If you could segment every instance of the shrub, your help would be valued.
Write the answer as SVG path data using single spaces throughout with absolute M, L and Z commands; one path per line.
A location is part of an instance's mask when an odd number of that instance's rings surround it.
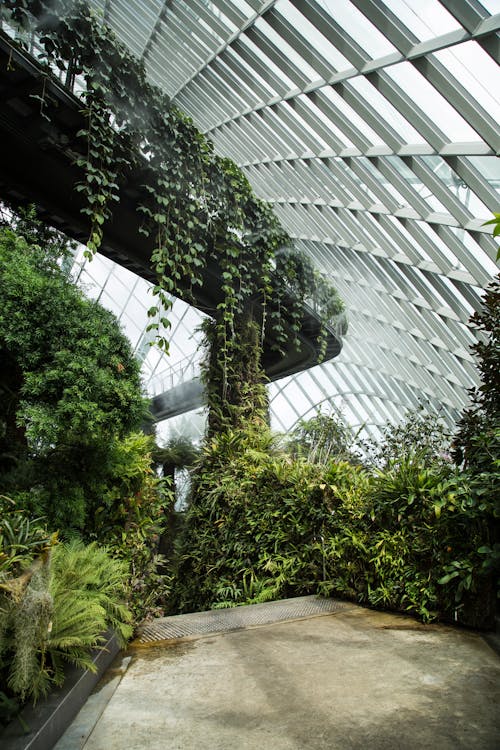
M 175 572 L 172 603 L 181 611 L 245 604 L 314 592 L 348 598 L 377 607 L 410 612 L 425 620 L 443 618 L 483 627 L 489 626 L 492 614 L 491 589 L 485 566 L 490 539 L 488 525 L 474 498 L 473 484 L 450 463 L 429 464 L 425 455 L 409 453 L 375 473 L 346 462 L 331 462 L 326 468 L 268 450 L 270 436 L 250 430 L 225 433 L 211 440 L 205 449 L 204 461 L 194 478 L 194 489 L 187 515 L 185 531 L 178 548 L 178 566 Z
M 397 424 L 387 423 L 381 430 L 381 437 L 377 442 L 367 441 L 361 446 L 364 454 L 366 464 L 376 467 L 382 468 L 392 463 L 397 463 L 400 459 L 413 454 L 418 454 L 423 462 L 427 465 L 447 463 L 451 462 L 450 447 L 451 434 L 438 414 L 427 412 L 422 404 L 419 408 L 407 412 L 403 420 Z
M 315 416 L 307 420 L 301 420 L 295 428 L 287 442 L 288 449 L 294 457 L 302 457 L 311 463 L 326 464 L 334 459 L 338 461 L 344 460 L 359 463 L 359 459 L 354 449 L 354 445 L 356 437 L 354 431 L 345 421 L 340 412 L 333 408 L 329 414 L 322 413 L 320 409 Z
M 106 545 L 114 555 L 125 562 L 128 567 L 127 600 L 136 624 L 147 617 L 161 615 L 169 592 L 170 577 L 158 573 L 158 566 L 164 561 L 158 553 L 159 540 L 167 525 L 175 499 L 168 479 L 162 480 L 157 477 L 152 468 L 153 437 L 139 433 L 133 433 L 109 446 L 107 480 L 100 494 L 100 502 L 92 508 L 92 526 L 88 530 L 88 536 Z
M 18 505 L 15 500 L 6 496 L 0 495 L 0 585 L 9 579 L 16 578 L 30 563 L 34 556 L 40 555 L 48 549 L 56 539 L 48 534 L 42 526 L 43 518 L 31 519 L 23 508 Z
M 194 475 L 192 496 L 186 519 L 185 530 L 178 547 L 178 565 L 174 581 L 172 605 L 182 611 L 257 601 L 312 591 L 320 562 L 315 552 L 323 512 L 312 496 L 317 486 L 319 469 L 302 461 L 293 461 L 287 456 L 270 452 L 271 436 L 264 429 L 226 431 L 213 439 L 205 446 L 203 462 Z
M 346 596 L 379 607 L 412 612 L 427 621 L 438 617 L 483 627 L 490 626 L 493 613 L 491 587 L 484 562 L 484 549 L 490 540 L 488 519 L 475 503 L 473 486 L 467 477 L 449 464 L 429 466 L 424 454 L 408 454 L 371 475 L 360 469 L 355 473 L 352 466 L 347 475 L 335 465 L 330 467 L 325 490 L 333 511 L 327 539 L 326 579 L 321 586 L 321 592 Z

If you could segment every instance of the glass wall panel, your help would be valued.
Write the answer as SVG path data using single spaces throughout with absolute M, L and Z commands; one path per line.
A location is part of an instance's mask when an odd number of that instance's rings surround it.
M 436 0 L 419 0 L 418 4 L 411 0 L 384 0 L 384 5 L 392 11 L 395 15 L 421 42 L 430 40 L 437 36 L 460 29 L 460 25 L 446 9 Z
M 404 62 L 388 67 L 386 73 L 400 88 L 430 119 L 445 135 L 452 142 L 467 142 L 481 140 L 478 134 L 467 122 L 425 78 L 408 62 Z

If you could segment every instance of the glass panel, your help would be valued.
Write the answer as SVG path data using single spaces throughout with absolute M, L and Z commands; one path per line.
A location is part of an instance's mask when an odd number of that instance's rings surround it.
M 490 212 L 484 204 L 468 186 L 450 167 L 440 156 L 428 156 L 421 158 L 436 176 L 440 179 L 447 188 L 464 206 L 473 216 L 487 218 Z
M 449 263 L 457 270 L 465 270 L 465 268 L 458 260 L 454 254 L 446 244 L 437 234 L 427 222 L 419 221 L 414 223 L 425 233 L 433 244 Z
M 417 144 L 426 143 L 421 135 L 398 111 L 376 88 L 362 76 L 350 79 L 349 83 L 358 93 L 363 100 L 372 107 L 375 112 L 386 120 L 388 125 L 396 131 L 400 136 L 403 142 L 407 144 Z
M 465 160 L 468 161 L 477 169 L 483 178 L 496 192 L 500 193 L 500 159 L 495 156 L 481 156 L 475 157 L 471 156 Z
M 295 420 L 304 408 L 309 408 L 309 404 L 304 398 L 303 394 L 294 381 L 291 381 L 286 387 L 286 395 L 282 392 L 273 400 L 280 403 L 273 403 L 273 409 L 279 411 L 281 420 L 284 421 Z
M 340 25 L 345 32 L 372 58 L 377 58 L 397 52 L 395 48 L 390 42 L 352 3 L 347 0 L 319 0 L 319 4 L 327 11 L 335 22 Z
M 115 300 L 115 309 L 121 309 L 130 295 L 130 289 L 125 286 L 116 274 L 111 274 L 106 283 L 105 288 L 106 292 Z
M 147 309 L 143 303 L 143 301 L 138 299 L 135 293 L 126 300 L 126 312 L 129 317 L 139 325 L 145 327 L 147 323 Z
M 181 436 L 186 437 L 194 441 L 199 442 L 204 434 L 206 421 L 206 413 L 204 409 L 200 409 L 159 422 L 156 426 L 156 431 L 160 444 L 163 440 L 165 444 L 170 438 Z
M 437 0 L 421 0 L 417 3 L 412 0 L 384 0 L 384 3 L 409 30 L 421 41 L 426 41 L 440 35 L 460 29 L 460 25 L 453 17 Z
M 319 119 L 325 124 L 335 138 L 340 141 L 344 148 L 350 148 L 355 146 L 350 139 L 333 123 L 331 119 L 326 116 L 310 99 L 307 95 L 299 97 L 300 101 Z M 332 148 L 332 144 L 328 143 L 328 147 Z
M 477 142 L 481 138 L 464 119 L 408 61 L 387 68 L 386 74 L 392 78 L 395 82 L 427 116 L 432 123 L 433 121 L 451 142 Z
M 244 14 L 247 19 L 254 15 L 254 11 L 250 5 L 244 0 L 231 0 L 233 5 L 234 5 Z
M 234 34 L 238 28 L 224 13 L 211 2 L 207 2 L 206 5 L 213 15 L 228 28 L 230 35 Z
M 139 326 L 127 315 L 122 315 L 120 318 L 120 324 L 125 334 L 129 340 L 134 350 L 136 348 L 141 338 L 143 333 L 143 329 Z
M 409 184 L 432 209 L 433 211 L 448 214 L 449 212 L 430 190 L 427 186 L 423 184 L 421 180 L 399 157 L 391 156 L 386 158 Z
M 369 198 L 373 203 L 380 202 L 378 197 L 362 180 L 341 158 L 336 157 L 334 160 L 336 165 L 341 169 L 347 173 L 349 177 L 353 182 L 357 184 L 358 188 L 364 192 Z
M 406 229 L 402 223 L 398 219 L 393 216 L 387 216 L 386 218 L 394 227 L 407 241 L 411 245 L 413 250 L 425 261 L 432 261 L 429 255 L 415 239 Z
M 261 16 L 256 22 L 255 25 L 275 46 L 283 52 L 284 56 L 299 68 L 300 71 L 311 81 L 318 79 L 318 73 L 291 47 L 284 38 L 279 35 Z
M 370 173 L 370 175 L 380 183 L 384 190 L 387 190 L 395 199 L 400 207 L 408 204 L 407 203 L 398 191 L 374 165 L 370 159 L 365 157 L 358 157 L 357 161 Z M 378 198 L 378 202 L 384 202 L 382 194 Z
M 249 39 L 247 37 L 241 36 L 239 41 L 243 45 L 247 47 L 263 65 L 267 68 L 282 82 L 284 86 L 291 90 L 296 88 L 294 82 L 281 70 Z M 271 85 L 269 81 L 267 85 Z
M 472 237 L 468 232 L 462 229 L 453 227 L 449 227 L 450 230 L 472 255 L 477 262 L 483 267 L 488 274 L 495 275 L 498 273 L 498 268 L 492 258 L 490 258 L 477 242 Z
M 493 84 L 498 78 L 498 67 L 490 56 L 474 41 L 470 41 L 435 53 L 435 57 L 441 62 L 460 83 L 496 121 L 500 121 L 500 98 L 497 87 Z
M 311 148 L 317 153 L 328 147 L 327 143 L 319 136 L 311 125 L 300 115 L 295 110 L 288 102 L 284 101 L 279 107 L 286 112 L 290 119 L 296 123 L 296 127 L 294 131 L 296 134 L 301 132 L 305 134 L 304 143 L 307 143 L 309 148 Z
M 356 129 L 373 145 L 385 145 L 383 140 L 366 123 L 342 98 L 332 87 L 324 87 L 321 91 L 331 103 L 335 107 L 348 118 L 349 123 Z
M 500 0 L 480 0 L 480 4 L 492 15 L 500 13 Z
M 318 30 L 315 26 L 308 21 L 288 0 L 278 0 L 275 6 L 275 8 L 300 34 L 308 43 L 331 63 L 332 67 L 332 73 L 350 69 L 352 65 Z

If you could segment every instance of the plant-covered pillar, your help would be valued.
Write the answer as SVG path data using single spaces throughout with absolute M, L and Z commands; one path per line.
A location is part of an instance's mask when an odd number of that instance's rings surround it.
M 266 377 L 261 365 L 262 345 L 261 329 L 250 313 L 246 312 L 236 316 L 234 323 L 234 335 L 229 342 L 225 339 L 224 331 L 215 320 L 207 319 L 203 326 L 205 337 L 206 356 L 202 372 L 208 404 L 208 420 L 207 439 L 229 429 L 245 429 L 250 426 L 263 427 L 269 425 L 269 405 L 265 382 Z

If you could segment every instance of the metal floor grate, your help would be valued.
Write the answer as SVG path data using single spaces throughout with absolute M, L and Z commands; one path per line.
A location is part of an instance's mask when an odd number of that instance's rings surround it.
M 353 607 L 349 603 L 312 596 L 305 596 L 291 599 L 219 610 L 213 610 L 159 618 L 147 624 L 138 638 L 139 643 L 149 643 L 171 639 L 176 639 L 190 636 L 224 632 L 255 626 L 308 617 L 333 613 Z

